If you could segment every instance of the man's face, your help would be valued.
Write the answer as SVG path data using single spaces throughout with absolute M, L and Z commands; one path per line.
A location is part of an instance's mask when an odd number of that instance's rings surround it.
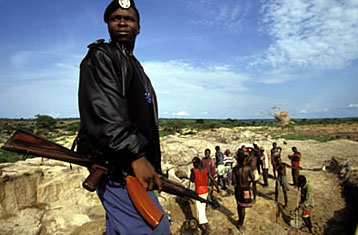
M 205 157 L 210 157 L 210 151 L 205 151 Z
M 118 8 L 117 10 L 112 13 L 109 17 L 108 24 L 108 31 L 110 36 L 112 40 L 120 42 L 134 42 L 136 38 L 140 31 L 139 28 L 137 16 L 135 10 L 132 8 L 126 9 Z

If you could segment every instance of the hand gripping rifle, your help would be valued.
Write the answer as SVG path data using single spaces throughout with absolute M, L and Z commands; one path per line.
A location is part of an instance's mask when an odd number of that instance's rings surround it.
M 107 167 L 107 166 L 96 163 L 88 156 L 80 154 L 51 141 L 27 131 L 20 129 L 13 134 L 1 148 L 8 151 L 58 160 L 86 167 L 90 170 L 90 174 L 82 184 L 84 188 L 92 192 L 96 190 L 98 184 L 102 177 L 111 173 Z M 154 228 L 158 225 L 163 215 L 163 213 L 156 207 L 147 194 L 145 189 L 135 177 L 131 176 L 126 176 L 126 184 L 129 195 L 134 205 L 142 216 L 151 227 Z M 162 190 L 167 193 L 183 197 L 184 196 L 206 203 L 213 205 L 213 202 L 201 198 L 196 192 L 186 188 L 182 185 L 168 179 L 161 175 L 160 178 L 162 186 Z

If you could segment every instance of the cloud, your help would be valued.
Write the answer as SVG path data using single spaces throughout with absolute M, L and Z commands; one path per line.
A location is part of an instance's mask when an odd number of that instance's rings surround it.
M 189 116 L 189 113 L 186 111 L 180 111 L 176 113 L 172 113 L 173 116 Z
M 249 75 L 238 73 L 228 66 L 210 65 L 198 65 L 194 63 L 181 61 L 176 61 L 172 60 L 167 62 L 155 61 L 147 61 L 142 63 L 154 86 L 159 100 L 159 109 L 160 115 L 174 114 L 178 115 L 178 111 L 184 110 L 192 116 L 198 117 L 207 116 L 207 112 L 211 109 L 210 114 L 217 117 L 230 113 L 232 109 L 236 111 L 243 105 L 256 99 L 245 97 L 249 90 L 245 85 L 249 80 Z M 215 109 L 214 104 L 220 106 Z
M 358 59 L 358 43 L 357 38 L 358 16 L 358 1 L 354 0 L 341 1 L 337 0 L 314 0 L 310 1 L 302 0 L 283 1 L 279 0 L 263 1 L 262 12 L 262 23 L 261 28 L 272 37 L 273 42 L 267 50 L 254 62 L 250 65 L 267 64 L 276 67 L 283 65 L 321 69 L 339 69 L 348 66 L 353 60 Z
M 173 92 L 182 95 L 186 94 L 190 92 L 194 93 L 197 95 L 201 93 L 209 92 L 213 90 L 223 92 L 240 92 L 248 90 L 243 83 L 249 80 L 249 76 L 246 74 L 242 74 L 234 72 L 231 67 L 227 66 L 209 65 L 196 65 L 190 62 L 176 61 L 172 60 L 167 62 L 153 61 L 142 62 L 143 66 L 155 84 L 159 84 L 155 87 L 165 94 Z
M 351 104 L 347 106 L 349 107 L 347 108 L 358 108 L 358 104 Z
M 37 51 L 15 51 L 9 57 L 7 66 L 1 64 L 0 69 L 2 72 L 1 77 L 0 104 L 0 117 L 32 117 L 37 114 L 47 114 L 56 117 L 65 117 L 74 116 L 74 113 L 77 109 L 78 64 L 80 60 L 78 55 L 69 52 L 55 53 L 59 51 Z
M 302 71 L 298 71 L 294 69 L 290 68 L 271 68 L 273 69 L 268 69 L 263 72 L 256 77 L 261 81 L 259 82 L 261 82 L 265 84 L 279 84 L 291 81 L 298 80 L 306 79 L 310 77 L 310 75 L 303 74 Z
M 188 9 L 192 11 L 199 16 L 199 20 L 192 22 L 194 23 L 210 27 L 214 27 L 218 26 L 223 27 L 232 31 L 240 31 L 243 26 L 242 22 L 246 19 L 248 14 L 251 7 L 251 3 L 250 0 L 241 0 L 239 5 L 237 1 L 224 1 L 208 0 L 202 1 L 180 0 L 181 4 L 185 4 Z

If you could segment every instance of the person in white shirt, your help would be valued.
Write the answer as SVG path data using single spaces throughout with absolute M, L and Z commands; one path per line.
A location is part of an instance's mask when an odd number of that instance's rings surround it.
M 268 156 L 265 151 L 264 148 L 260 148 L 261 157 L 260 157 L 263 164 L 263 172 L 264 184 L 263 186 L 265 187 L 269 187 L 268 180 L 268 173 L 269 167 L 270 163 L 269 165 L 269 160 Z

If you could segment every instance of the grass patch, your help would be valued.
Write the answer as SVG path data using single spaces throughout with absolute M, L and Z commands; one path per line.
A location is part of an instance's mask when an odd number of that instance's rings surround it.
M 11 152 L 0 149 L 0 163 L 13 162 L 11 163 L 16 162 L 21 160 L 25 160 L 25 159 L 24 155 Z M 28 155 L 27 158 L 31 158 L 34 156 Z
M 290 133 L 292 134 L 287 134 L 279 135 L 276 137 L 283 138 L 289 140 L 314 140 L 320 142 L 327 142 L 333 140 L 332 138 L 323 137 L 319 136 L 315 136 L 305 135 L 294 133 Z

